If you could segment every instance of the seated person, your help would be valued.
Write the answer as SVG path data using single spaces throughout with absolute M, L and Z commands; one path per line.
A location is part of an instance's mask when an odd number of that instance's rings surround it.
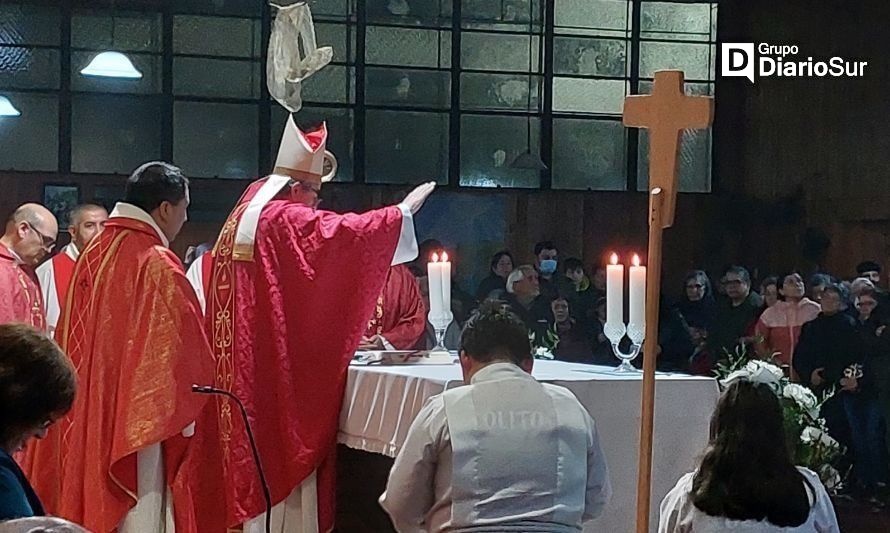
M 555 359 L 570 362 L 593 363 L 593 354 L 591 338 L 587 332 L 570 313 L 571 306 L 568 299 L 559 295 L 551 304 L 551 308 L 554 318 L 553 329 L 560 340 L 553 352 Z
M 581 531 L 582 522 L 598 517 L 612 494 L 608 473 L 594 422 L 572 393 L 562 387 L 537 382 L 530 374 L 534 362 L 524 324 L 516 315 L 494 305 L 471 317 L 461 335 L 460 363 L 466 385 L 430 398 L 411 425 L 404 445 L 396 458 L 380 502 L 399 532 L 483 531 L 556 532 Z
M 423 336 L 427 317 L 427 308 L 424 304 L 417 281 L 406 265 L 397 265 L 390 268 L 383 288 L 377 300 L 374 312 L 368 323 L 367 330 L 361 341 L 359 349 L 366 350 L 411 350 Z
M 506 280 L 509 275 L 513 270 L 514 266 L 514 261 L 512 256 L 509 251 L 503 250 L 494 254 L 490 263 L 490 273 L 480 284 L 475 294 L 477 302 L 483 302 L 490 298 L 500 298 L 505 290 Z
M 76 386 L 74 369 L 56 344 L 42 333 L 28 326 L 20 324 L 0 324 L 0 433 L 0 521 L 44 515 L 43 506 L 12 455 L 23 450 L 30 438 L 43 438 L 51 425 L 71 409 L 74 399 Z
M 598 299 L 605 296 L 592 285 L 590 280 L 585 271 L 582 261 L 577 258 L 567 258 L 564 264 L 565 275 L 572 283 L 574 290 L 572 294 L 562 294 L 568 298 L 572 308 L 572 316 L 586 327 L 592 324 L 595 319 L 594 315 L 595 313 L 594 307 Z
M 661 502 L 658 533 L 777 532 L 840 532 L 831 501 L 817 474 L 803 467 L 795 467 L 791 460 L 791 452 L 783 424 L 783 411 L 777 394 L 767 384 L 739 381 L 730 385 L 722 395 L 712 419 L 710 443 L 696 471 L 684 475 Z
M 549 325 L 552 321 L 552 312 L 550 306 L 550 301 L 541 294 L 540 283 L 538 273 L 531 265 L 521 265 L 509 275 L 506 284 L 506 293 L 502 300 L 512 312 L 519 316 L 525 324 L 530 334 L 534 334 L 539 339 L 544 338 Z

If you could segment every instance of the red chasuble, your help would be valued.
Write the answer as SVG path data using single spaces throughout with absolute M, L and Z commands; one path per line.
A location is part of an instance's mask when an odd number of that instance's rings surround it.
M 381 335 L 397 350 L 413 349 L 425 332 L 427 312 L 416 279 L 405 265 L 396 265 L 389 270 L 383 290 L 377 300 L 374 313 L 368 325 L 365 336 Z
M 137 452 L 153 444 L 161 444 L 167 485 L 172 491 L 177 533 L 198 531 L 185 466 L 194 450 L 191 440 L 180 433 L 198 417 L 208 398 L 192 393 L 190 385 L 212 382 L 212 358 L 203 328 L 199 306 L 178 258 L 162 244 L 153 227 L 137 220 L 116 217 L 108 220 L 105 230 L 90 243 L 77 262 L 56 337 L 77 369 L 79 390 L 71 413 L 52 427 L 46 439 L 29 443 L 24 464 L 27 475 L 50 514 L 61 516 L 98 533 L 113 532 L 137 500 Z
M 236 230 L 249 203 L 266 179 L 252 183 L 228 218 L 213 251 L 213 265 L 206 295 L 206 318 L 216 363 L 216 386 L 235 393 L 245 404 L 270 488 L 273 506 L 285 500 L 310 474 L 317 470 L 319 531 L 328 531 L 333 527 L 335 474 L 332 457 L 335 450 L 337 427 L 347 368 L 361 339 L 397 247 L 402 221 L 401 211 L 394 206 L 358 215 L 318 211 L 290 201 L 273 199 L 265 205 L 259 215 L 254 246 L 247 250 L 234 246 Z M 262 492 L 243 423 L 235 405 L 225 400 L 216 401 L 220 436 L 200 451 L 206 462 L 202 474 L 206 477 L 211 460 L 218 455 L 222 463 L 228 526 L 235 527 L 265 512 Z M 208 484 L 202 484 L 202 498 L 213 511 L 213 493 Z
M 24 323 L 44 331 L 46 327 L 41 293 L 34 271 L 26 266 L 18 264 L 13 256 L 5 246 L 0 245 L 0 324 L 13 323 Z

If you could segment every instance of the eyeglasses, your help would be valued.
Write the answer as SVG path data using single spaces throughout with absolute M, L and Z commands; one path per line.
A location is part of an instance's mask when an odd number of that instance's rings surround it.
M 38 230 L 34 226 L 34 225 L 27 221 L 23 222 L 34 232 L 41 237 L 42 245 L 47 251 L 51 251 L 54 247 L 56 243 L 56 240 L 44 234 Z
M 312 192 L 315 194 L 315 198 L 313 202 L 307 204 L 309 207 L 317 209 L 319 205 L 321 205 L 322 201 L 319 196 L 320 194 L 320 187 L 315 187 L 306 182 L 298 181 L 293 181 L 292 187 L 299 187 L 302 191 L 307 192 Z
M 704 288 L 704 285 L 700 284 L 689 284 L 691 285 L 686 285 L 686 288 L 689 289 L 700 289 Z

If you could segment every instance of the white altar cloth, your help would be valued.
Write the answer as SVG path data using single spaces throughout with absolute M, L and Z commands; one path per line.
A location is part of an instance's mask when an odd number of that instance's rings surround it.
M 614 495 L 601 517 L 587 525 L 585 532 L 632 532 L 634 528 L 642 374 L 613 374 L 610 367 L 538 360 L 534 366 L 534 376 L 539 380 L 564 386 L 572 391 L 596 422 L 602 447 L 607 458 Z M 429 365 L 379 366 L 350 366 L 341 414 L 338 441 L 352 448 L 394 457 L 403 443 L 411 423 L 428 398 L 443 391 L 463 384 L 459 364 L 448 366 Z M 709 420 L 719 394 L 715 379 L 676 374 L 657 374 L 651 512 L 651 530 L 656 531 L 659 502 L 682 475 L 692 469 L 696 458 L 702 453 L 708 439 Z

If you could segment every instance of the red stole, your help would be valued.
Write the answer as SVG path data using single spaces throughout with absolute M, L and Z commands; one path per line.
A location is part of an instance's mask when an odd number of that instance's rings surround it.
M 41 330 L 46 330 L 46 324 L 41 293 L 34 270 L 18 263 L 8 249 L 0 244 L 0 324 L 9 323 L 24 323 Z
M 340 407 L 347 369 L 365 329 L 396 248 L 401 227 L 401 212 L 394 206 L 359 215 L 338 215 L 282 200 L 270 200 L 261 212 L 251 261 L 233 259 L 235 233 L 247 204 L 262 184 L 260 180 L 251 185 L 229 217 L 214 248 L 207 292 L 206 324 L 216 360 L 215 385 L 235 394 L 245 403 L 271 490 L 273 506 L 285 500 L 310 474 L 317 470 L 320 532 L 333 528 L 335 486 L 333 462 Z M 201 485 L 206 512 L 219 514 L 218 491 L 225 491 L 228 526 L 235 527 L 263 513 L 264 505 L 256 469 L 237 407 L 225 399 L 216 402 L 219 436 L 213 439 L 202 439 L 203 479 L 221 469 L 223 478 Z
M 77 370 L 79 391 L 71 412 L 50 429 L 46 439 L 30 442 L 23 467 L 49 513 L 74 521 L 97 533 L 113 532 L 137 500 L 137 452 L 151 445 L 160 443 L 164 459 L 166 482 L 173 496 L 177 532 L 198 532 L 191 499 L 193 486 L 186 474 L 193 447 L 189 439 L 181 435 L 182 430 L 197 418 L 208 399 L 191 392 L 191 384 L 212 381 L 212 359 L 200 318 L 200 309 L 178 258 L 163 245 L 152 227 L 142 221 L 115 217 L 108 220 L 105 231 L 91 241 L 76 263 L 56 336 Z

